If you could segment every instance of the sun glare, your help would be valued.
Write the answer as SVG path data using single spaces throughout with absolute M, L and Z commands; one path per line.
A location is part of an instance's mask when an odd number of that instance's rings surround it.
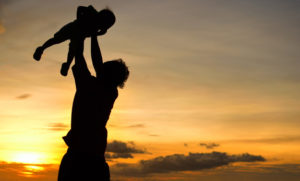
M 25 165 L 24 168 L 25 170 L 20 172 L 23 176 L 28 177 L 38 177 L 38 175 L 36 175 L 40 172 L 45 170 L 45 168 L 41 166 L 33 165 Z
M 14 156 L 13 161 L 15 162 L 24 163 L 28 163 L 37 164 L 42 162 L 42 155 L 38 153 L 28 152 L 20 152 L 22 153 L 18 153 Z
M 44 167 L 35 165 L 28 165 L 24 166 L 27 170 L 35 172 L 42 171 L 44 170 Z

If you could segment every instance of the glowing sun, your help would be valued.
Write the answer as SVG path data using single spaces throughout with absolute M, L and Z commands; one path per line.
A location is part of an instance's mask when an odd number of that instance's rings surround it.
M 27 163 L 34 163 L 36 164 L 41 163 L 42 159 L 41 161 L 42 155 L 38 153 L 28 152 L 19 152 L 21 153 L 17 153 L 14 157 L 13 160 L 14 162 Z

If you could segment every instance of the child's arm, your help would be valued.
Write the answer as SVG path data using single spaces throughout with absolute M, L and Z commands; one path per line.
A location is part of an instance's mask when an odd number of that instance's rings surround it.
M 98 42 L 97 37 L 98 36 L 95 35 L 91 36 L 91 53 L 92 61 L 96 74 L 96 75 L 98 78 L 101 74 L 103 67 L 103 61 L 101 53 Z

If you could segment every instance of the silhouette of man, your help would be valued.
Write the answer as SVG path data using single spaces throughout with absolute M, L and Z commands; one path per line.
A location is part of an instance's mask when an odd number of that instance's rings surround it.
M 110 179 L 109 167 L 105 159 L 104 155 L 107 143 L 107 135 L 106 124 L 108 120 L 115 101 L 118 96 L 118 87 L 122 88 L 129 75 L 128 67 L 126 65 L 121 59 L 110 61 L 103 63 L 102 57 L 96 35 L 92 35 L 91 38 L 91 53 L 93 66 L 96 73 L 96 77 L 92 76 L 88 69 L 86 62 L 83 55 L 83 48 L 84 38 L 79 38 L 73 41 L 71 45 L 75 52 L 75 64 L 72 68 L 76 86 L 76 91 L 73 102 L 71 124 L 71 128 L 64 140 L 69 147 L 67 152 L 64 156 L 61 163 L 58 176 L 58 181 L 90 180 L 109 181 Z

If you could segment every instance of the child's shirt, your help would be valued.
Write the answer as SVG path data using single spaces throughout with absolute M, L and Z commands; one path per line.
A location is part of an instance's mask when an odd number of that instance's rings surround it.
M 95 18 L 95 16 L 96 16 L 98 12 L 97 11 L 94 7 L 90 5 L 91 6 L 86 7 L 82 6 L 79 6 L 77 10 L 77 20 L 80 21 L 84 21 Z
M 99 22 L 97 20 L 97 15 L 98 13 L 96 9 L 92 6 L 85 7 L 81 6 L 79 6 L 77 10 L 77 19 L 74 21 L 77 25 L 76 29 L 78 29 L 80 34 L 86 37 L 91 35 L 94 31 L 97 31 L 97 26 Z

